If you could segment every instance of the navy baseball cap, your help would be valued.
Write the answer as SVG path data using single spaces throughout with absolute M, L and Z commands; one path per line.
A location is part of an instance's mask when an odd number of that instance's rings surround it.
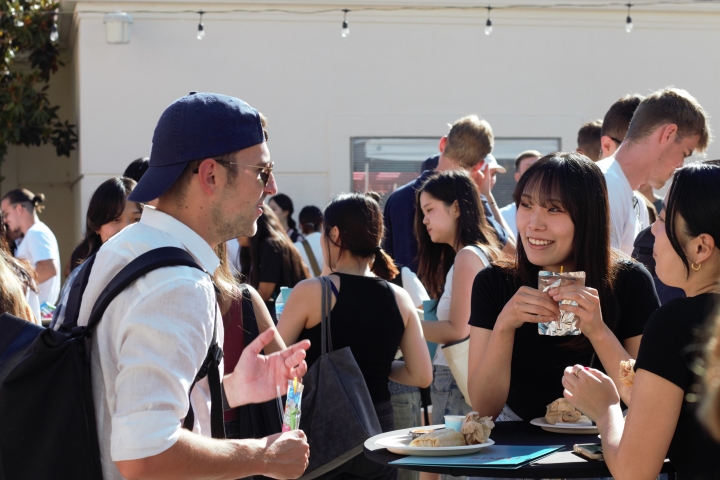
M 220 94 L 192 92 L 169 105 L 160 118 L 154 132 L 148 169 L 127 199 L 136 202 L 149 202 L 159 197 L 168 190 L 177 179 L 189 161 L 216 157 L 264 143 L 265 139 L 259 112 L 240 99 Z

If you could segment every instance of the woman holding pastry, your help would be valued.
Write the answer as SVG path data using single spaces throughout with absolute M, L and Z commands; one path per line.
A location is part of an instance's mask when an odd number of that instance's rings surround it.
M 530 167 L 518 182 L 514 195 L 517 206 L 517 224 L 519 236 L 516 260 L 495 263 L 478 274 L 473 283 L 470 320 L 469 381 L 468 388 L 474 411 L 501 420 L 531 420 L 545 415 L 552 404 L 561 394 L 557 380 L 568 364 L 589 364 L 605 368 L 624 395 L 628 389 L 621 384 L 618 368 L 619 362 L 637 356 L 644 324 L 659 304 L 651 276 L 643 266 L 621 258 L 610 246 L 610 226 L 606 184 L 598 165 L 578 153 L 557 152 L 546 156 Z M 585 285 L 552 286 L 543 290 L 537 289 L 539 271 L 556 272 L 585 272 Z M 561 310 L 574 314 L 579 335 L 553 336 L 540 334 L 538 324 L 557 321 Z M 577 305 L 568 304 L 558 305 L 562 301 L 574 301 Z
M 688 298 L 675 299 L 659 308 L 648 321 L 635 365 L 635 373 L 627 417 L 623 419 L 615 383 L 600 371 L 580 365 L 567 368 L 563 377 L 566 398 L 576 407 L 596 422 L 601 434 L 605 462 L 616 479 L 655 479 L 667 455 L 676 470 L 678 479 L 720 479 L 720 445 L 714 441 L 700 423 L 696 413 L 700 391 L 695 388 L 699 381 L 692 369 L 697 366 L 707 334 L 704 324 L 720 302 L 720 249 L 720 166 L 714 162 L 691 164 L 677 170 L 663 210 L 651 229 L 655 239 L 653 255 L 656 261 L 656 273 L 664 284 L 683 289 Z

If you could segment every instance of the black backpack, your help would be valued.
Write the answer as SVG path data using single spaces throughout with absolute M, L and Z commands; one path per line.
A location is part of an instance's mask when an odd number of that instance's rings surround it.
M 6 313 L 0 317 L 0 458 L 0 479 L 102 479 L 102 473 L 91 384 L 90 345 L 92 335 L 110 302 L 132 282 L 153 270 L 174 266 L 187 266 L 204 271 L 184 249 L 163 246 L 139 256 L 120 271 L 100 294 L 92 310 L 87 326 L 77 326 L 81 301 L 95 258 L 91 257 L 82 266 L 72 285 L 65 311 L 65 320 L 58 331 L 43 328 Z M 223 354 L 216 341 L 215 324 L 211 345 L 201 368 L 192 385 L 209 374 L 212 406 L 211 414 L 212 434 L 213 438 L 224 438 L 221 389 L 218 366 Z M 194 417 L 191 405 L 183 426 L 192 430 Z

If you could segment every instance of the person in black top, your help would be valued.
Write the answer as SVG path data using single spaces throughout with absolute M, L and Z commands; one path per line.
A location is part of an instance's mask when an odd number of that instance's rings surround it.
M 633 358 L 637 353 L 644 324 L 659 304 L 651 277 L 642 265 L 623 260 L 610 246 L 609 213 L 606 184 L 599 167 L 585 156 L 575 153 L 558 152 L 544 157 L 530 167 L 518 182 L 514 195 L 517 206 L 518 252 L 515 261 L 497 262 L 478 273 L 473 284 L 471 305 L 468 391 L 474 408 L 482 415 L 502 416 L 498 420 L 531 420 L 545 415 L 547 405 L 562 395 L 562 388 L 558 381 L 567 364 L 582 363 L 604 366 L 625 394 L 617 368 L 621 360 Z M 560 313 L 557 303 L 562 300 L 574 300 L 579 306 L 563 305 L 563 310 L 574 313 L 582 334 L 577 336 L 548 336 L 539 334 L 537 323 L 554 321 Z M 586 286 L 557 287 L 545 292 L 538 290 L 538 272 L 542 270 L 558 272 L 562 267 L 566 271 L 586 271 Z
M 273 212 L 267 205 L 262 205 L 263 214 L 257 220 L 257 233 L 249 239 L 249 256 L 241 259 L 243 273 L 248 276 L 248 283 L 256 289 L 265 303 L 273 319 L 276 320 L 275 311 L 275 300 L 283 286 L 292 288 L 300 281 L 309 277 L 308 271 L 294 245 L 286 234 L 278 219 Z
M 337 350 L 349 346 L 365 380 L 383 431 L 394 430 L 391 396 L 388 387 L 389 379 L 405 385 L 427 387 L 432 381 L 432 369 L 428 350 L 423 337 L 419 319 L 409 294 L 399 287 L 388 282 L 398 274 L 393 261 L 379 246 L 383 236 L 383 223 L 380 207 L 374 199 L 361 193 L 342 194 L 329 203 L 324 213 L 322 246 L 326 265 L 333 273 L 329 275 L 334 288 L 331 315 L 331 332 L 333 348 Z M 307 352 L 306 361 L 309 367 L 321 356 L 321 281 L 315 278 L 300 282 L 293 290 L 285 305 L 277 328 L 284 340 L 311 339 L 311 347 Z M 361 456 L 341 467 L 331 475 L 349 475 L 359 469 L 364 471 L 373 463 Z M 394 361 L 399 346 L 405 361 Z M 395 471 L 391 468 L 383 478 L 394 478 Z
M 611 380 L 601 372 L 578 365 L 567 368 L 563 377 L 566 398 L 580 410 L 596 422 L 600 431 L 605 460 L 614 478 L 648 479 L 656 477 L 667 455 L 676 470 L 678 480 L 700 480 L 720 478 L 720 445 L 713 440 L 698 420 L 694 398 L 699 394 L 694 369 L 706 337 L 703 325 L 720 302 L 720 248 L 720 166 L 696 162 L 677 170 L 664 208 L 652 229 L 655 236 L 654 252 L 657 275 L 665 284 L 683 289 L 688 297 L 673 300 L 659 308 L 647 323 L 635 367 L 634 384 L 626 420 L 622 415 L 617 392 Z
M 296 223 L 292 216 L 294 209 L 293 203 L 289 196 L 281 193 L 269 198 L 268 205 L 275 214 L 293 243 L 303 240 L 303 236 L 299 231 Z

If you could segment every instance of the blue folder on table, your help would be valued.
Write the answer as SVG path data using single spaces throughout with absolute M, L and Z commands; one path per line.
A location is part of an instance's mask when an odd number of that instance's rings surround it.
M 390 465 L 399 466 L 405 465 L 426 466 L 507 469 L 517 469 L 549 455 L 563 448 L 563 445 L 545 446 L 492 445 L 474 454 L 442 457 L 410 456 L 391 462 Z

